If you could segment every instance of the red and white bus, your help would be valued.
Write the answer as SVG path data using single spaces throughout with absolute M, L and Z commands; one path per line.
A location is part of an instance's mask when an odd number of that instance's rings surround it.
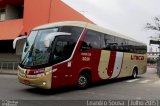
M 20 63 L 18 67 L 18 77 L 20 82 L 27 85 L 48 89 L 59 87 L 72 85 L 76 85 L 80 88 L 86 88 L 89 83 L 97 81 L 123 77 L 131 76 L 135 78 L 140 74 L 146 73 L 147 59 L 147 46 L 131 38 L 115 32 L 100 27 L 95 25 L 84 22 L 70 21 L 61 22 L 53 23 L 37 27 L 33 29 L 28 38 L 24 37 L 20 37 L 14 40 L 14 47 L 18 39 L 26 38 L 26 42 L 24 46 L 22 55 Z

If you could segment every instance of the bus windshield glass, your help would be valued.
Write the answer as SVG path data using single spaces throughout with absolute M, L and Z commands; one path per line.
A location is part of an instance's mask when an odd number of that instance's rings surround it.
M 49 66 L 65 60 L 69 58 L 71 55 L 78 39 L 82 32 L 83 28 L 78 27 L 64 26 L 62 27 L 57 27 L 48 29 L 44 29 L 33 31 L 31 33 L 27 40 L 27 42 L 25 43 L 20 64 L 22 67 L 29 68 L 41 68 L 48 65 Z M 52 43 L 51 43 L 49 47 L 45 47 L 44 42 L 44 40 L 47 34 L 53 33 L 55 32 L 63 32 L 70 33 L 72 34 L 68 36 L 64 35 L 66 36 L 60 35 L 62 36 L 56 36 Z

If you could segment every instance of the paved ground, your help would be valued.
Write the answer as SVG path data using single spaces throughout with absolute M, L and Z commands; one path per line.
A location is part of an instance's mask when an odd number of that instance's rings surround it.
M 0 100 L 95 100 L 118 99 L 124 99 L 122 100 L 129 99 L 147 99 L 158 100 L 160 97 L 160 80 L 156 73 L 156 69 L 152 68 L 148 68 L 148 70 L 146 74 L 140 76 L 136 79 L 125 78 L 113 80 L 95 84 L 89 88 L 85 90 L 78 90 L 74 88 L 63 88 L 55 90 L 45 90 L 39 89 L 24 85 L 19 83 L 16 75 L 0 75 Z M 35 104 L 38 105 L 45 103 L 44 101 L 39 101 L 40 104 Z M 33 105 L 35 103 L 30 101 L 29 103 Z M 51 103 L 47 102 L 48 106 Z M 28 103 L 27 101 L 25 102 Z
M 8 70 L 0 69 L 0 74 L 15 75 L 17 75 L 17 70 Z

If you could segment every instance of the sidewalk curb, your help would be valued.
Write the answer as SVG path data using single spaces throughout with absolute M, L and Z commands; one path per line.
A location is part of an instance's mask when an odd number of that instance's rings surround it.
M 15 72 L 0 72 L 0 75 L 17 75 L 17 73 Z

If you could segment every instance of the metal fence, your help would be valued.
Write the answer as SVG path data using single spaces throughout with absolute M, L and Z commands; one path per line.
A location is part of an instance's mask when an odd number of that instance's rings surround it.
M 18 63 L 19 62 L 11 61 L 0 61 L 0 71 L 5 71 L 3 70 L 12 71 L 17 71 Z

